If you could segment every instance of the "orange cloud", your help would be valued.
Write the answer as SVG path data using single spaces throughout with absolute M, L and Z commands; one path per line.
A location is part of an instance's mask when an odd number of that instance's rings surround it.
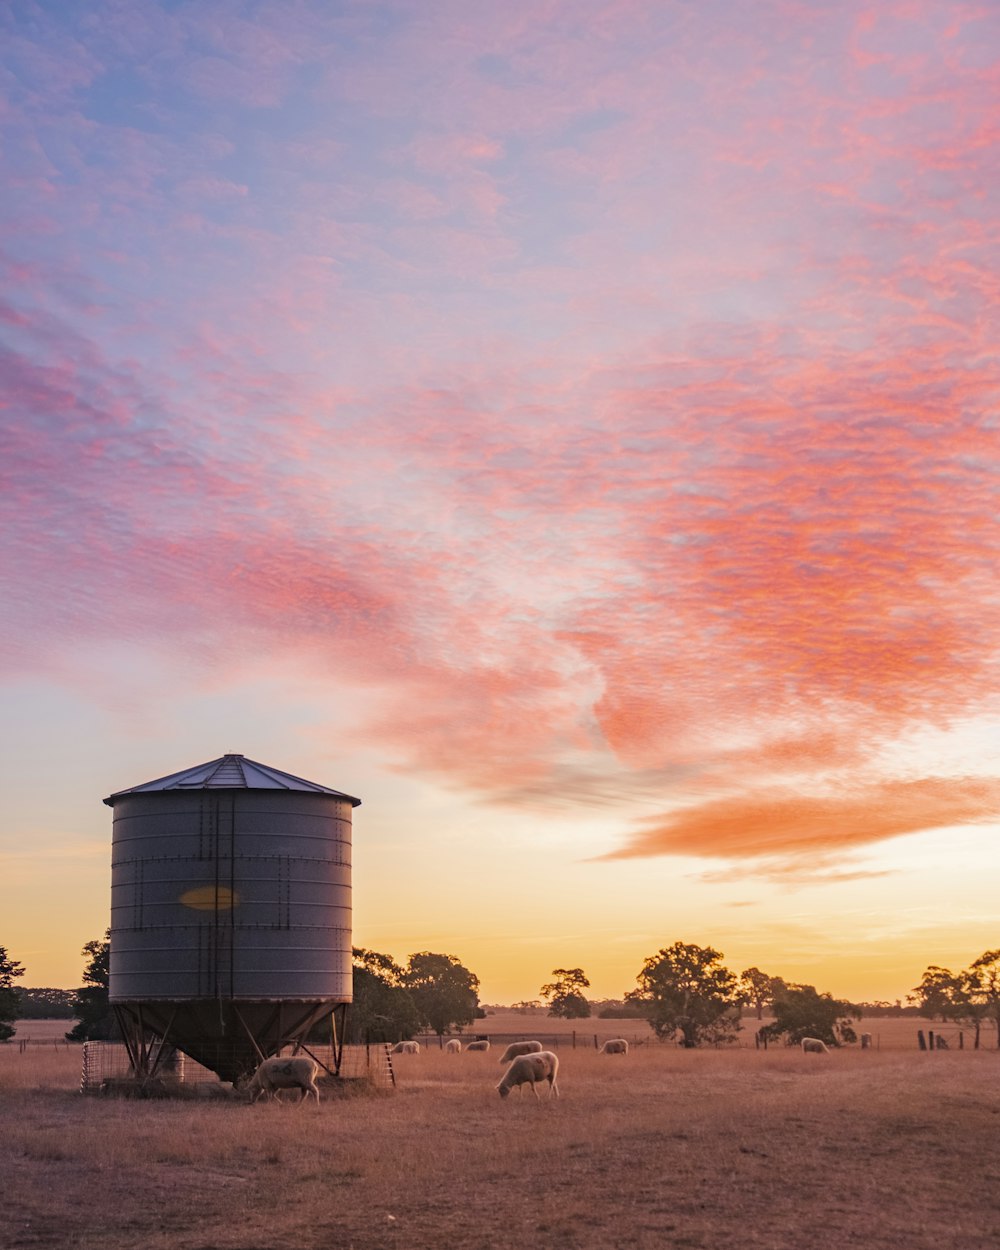
M 621 847 L 602 858 L 619 859 L 669 854 L 719 858 L 753 859 L 769 857 L 794 858 L 803 854 L 828 856 L 897 836 L 948 826 L 996 821 L 1000 816 L 1000 782 L 975 778 L 926 778 L 914 781 L 883 781 L 860 786 L 845 794 L 820 796 L 779 791 L 743 794 L 711 800 L 689 808 L 638 822 L 639 830 Z

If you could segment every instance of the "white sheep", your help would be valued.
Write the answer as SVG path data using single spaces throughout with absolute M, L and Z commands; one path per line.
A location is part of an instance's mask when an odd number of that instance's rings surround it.
M 490 1042 L 487 1040 L 477 1040 L 467 1043 L 466 1048 L 466 1052 L 476 1051 L 483 1052 L 490 1050 Z
M 817 1053 L 826 1054 L 830 1053 L 828 1048 L 822 1040 L 814 1038 L 803 1038 L 801 1042 L 802 1051 L 805 1053 Z
M 454 1038 L 448 1040 L 445 1044 L 444 1049 L 446 1053 L 461 1053 L 462 1045 L 460 1040 Z
M 498 1061 L 502 1064 L 508 1063 L 514 1058 L 522 1054 L 539 1053 L 544 1049 L 542 1043 L 534 1040 L 526 1041 L 513 1042 L 508 1045 Z
M 278 1092 L 283 1089 L 301 1089 L 300 1103 L 304 1101 L 311 1093 L 319 1104 L 320 1098 L 319 1090 L 315 1080 L 320 1066 L 310 1057 L 281 1058 L 272 1056 L 262 1062 L 246 1086 L 253 1102 L 262 1097 L 266 1100 L 278 1099 Z
M 625 1039 L 620 1038 L 607 1040 L 600 1049 L 599 1053 L 606 1054 L 620 1054 L 627 1055 L 629 1048 L 629 1042 Z
M 391 1053 L 398 1054 L 420 1054 L 420 1044 L 414 1040 L 405 1040 L 397 1043 L 392 1049 Z
M 502 1099 L 506 1098 L 515 1086 L 522 1092 L 520 1087 L 525 1084 L 530 1084 L 533 1094 L 538 1098 L 536 1083 L 543 1081 L 548 1081 L 551 1096 L 559 1096 L 557 1083 L 558 1057 L 551 1051 L 541 1051 L 514 1057 L 497 1088 Z

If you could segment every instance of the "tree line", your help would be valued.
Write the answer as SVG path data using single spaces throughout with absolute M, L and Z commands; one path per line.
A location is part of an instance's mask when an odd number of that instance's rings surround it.
M 920 1006 L 925 1015 L 970 1027 L 974 1034 L 974 1047 L 979 1048 L 982 1026 L 989 1021 L 997 1028 L 998 1046 L 1000 1046 L 1000 949 L 986 951 L 967 968 L 956 973 L 938 965 L 931 965 L 925 971 L 912 997 Z
M 726 968 L 717 949 L 677 941 L 646 959 L 637 976 L 637 987 L 599 1013 L 606 1016 L 615 1011 L 647 1021 L 657 1038 L 689 1048 L 733 1042 L 741 1028 L 744 1008 L 752 1008 L 761 1022 L 766 1010 L 771 1022 L 757 1030 L 762 1039 L 795 1043 L 809 1035 L 836 1047 L 858 1040 L 852 1023 L 863 1016 L 865 1007 L 888 1008 L 890 1004 L 858 1005 L 751 967 L 737 974 Z M 378 951 L 353 948 L 353 1003 L 347 1019 L 347 1042 L 394 1042 L 427 1030 L 441 1035 L 469 1026 L 486 1015 L 479 1003 L 479 978 L 452 955 L 424 951 L 410 955 L 405 965 Z M 13 1037 L 15 1019 L 46 1014 L 78 1020 L 65 1037 L 74 1041 L 116 1037 L 117 1025 L 108 1000 L 110 934 L 84 945 L 83 985 L 75 991 L 19 989 L 14 983 L 25 969 L 0 946 L 0 1042 Z M 935 964 L 928 967 L 907 1000 L 915 1012 L 973 1028 L 975 1047 L 979 1048 L 983 1025 L 995 1026 L 1000 1047 L 1000 949 L 986 952 L 957 974 Z M 591 985 L 582 968 L 553 968 L 552 980 L 539 987 L 540 999 L 515 1003 L 512 1010 L 531 1011 L 544 1003 L 550 1016 L 576 1020 L 592 1016 L 592 1005 L 584 993 Z
M 468 1025 L 485 1014 L 478 1004 L 479 979 L 455 957 L 426 951 L 412 954 L 404 967 L 388 956 L 361 948 L 353 948 L 353 1005 L 348 1017 L 346 1042 L 397 1041 L 428 1029 L 440 1035 Z M 9 957 L 6 949 L 0 946 L 0 1043 L 15 1036 L 14 1020 L 40 1016 L 37 1006 L 51 1004 L 54 1018 L 76 1018 L 77 1024 L 64 1035 L 69 1041 L 112 1040 L 119 1038 L 118 1024 L 109 1001 L 110 961 L 110 932 L 100 939 L 86 943 L 82 951 L 86 961 L 82 978 L 84 984 L 75 991 L 26 991 L 15 986 L 14 981 L 24 975 L 23 965 Z

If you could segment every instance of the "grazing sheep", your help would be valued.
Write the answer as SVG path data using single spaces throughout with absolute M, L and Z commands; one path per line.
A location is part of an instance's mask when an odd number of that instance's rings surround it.
M 514 1058 L 522 1054 L 537 1053 L 543 1051 L 543 1046 L 541 1042 L 532 1040 L 533 1041 L 520 1041 L 509 1044 L 499 1059 L 500 1064 L 508 1063 Z
M 457 1039 L 449 1039 L 445 1044 L 444 1049 L 446 1053 L 461 1053 L 462 1047 L 461 1042 Z
M 420 1045 L 416 1040 L 399 1041 L 392 1049 L 391 1053 L 398 1054 L 420 1054 Z
M 490 1050 L 490 1042 L 487 1040 L 478 1040 L 467 1043 L 466 1048 L 466 1052 L 477 1051 L 484 1052 Z
M 266 1100 L 278 1099 L 278 1092 L 283 1089 L 301 1089 L 299 1102 L 303 1102 L 311 1093 L 319 1104 L 320 1098 L 319 1090 L 315 1080 L 320 1066 L 310 1057 L 281 1058 L 272 1056 L 261 1063 L 246 1087 L 251 1095 L 251 1103 L 262 1097 Z
M 618 1039 L 610 1039 L 605 1042 L 601 1048 L 599 1053 L 606 1054 L 619 1054 L 628 1055 L 629 1045 L 627 1039 Z
M 801 1042 L 802 1051 L 805 1053 L 817 1053 L 826 1054 L 830 1053 L 828 1048 L 822 1040 L 814 1038 L 803 1038 Z
M 558 1068 L 558 1058 L 553 1052 L 541 1051 L 518 1056 L 513 1059 L 497 1087 L 501 1099 L 507 1098 L 511 1090 L 516 1087 L 522 1092 L 520 1087 L 525 1084 L 530 1084 L 533 1094 L 538 1098 L 536 1083 L 547 1080 L 550 1090 L 550 1095 L 560 1096 L 556 1080 Z

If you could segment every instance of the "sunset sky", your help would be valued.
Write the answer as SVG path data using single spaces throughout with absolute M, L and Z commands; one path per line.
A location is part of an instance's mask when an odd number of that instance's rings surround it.
M 0 943 L 27 967 L 24 985 L 78 985 L 84 944 L 109 924 L 111 793 L 234 751 L 363 799 L 355 813 L 354 942 L 404 959 L 420 949 L 452 953 L 480 977 L 485 1002 L 534 998 L 555 967 L 583 967 L 598 998 L 633 990 L 643 959 L 677 940 L 715 946 L 736 973 L 750 965 L 854 999 L 902 998 L 932 962 L 958 969 L 1000 942 L 1000 430 L 999 5 L 983 2 L 808 0 L 295 0 L 17 0 L 0 8 L 0 507 L 3 527 Z

